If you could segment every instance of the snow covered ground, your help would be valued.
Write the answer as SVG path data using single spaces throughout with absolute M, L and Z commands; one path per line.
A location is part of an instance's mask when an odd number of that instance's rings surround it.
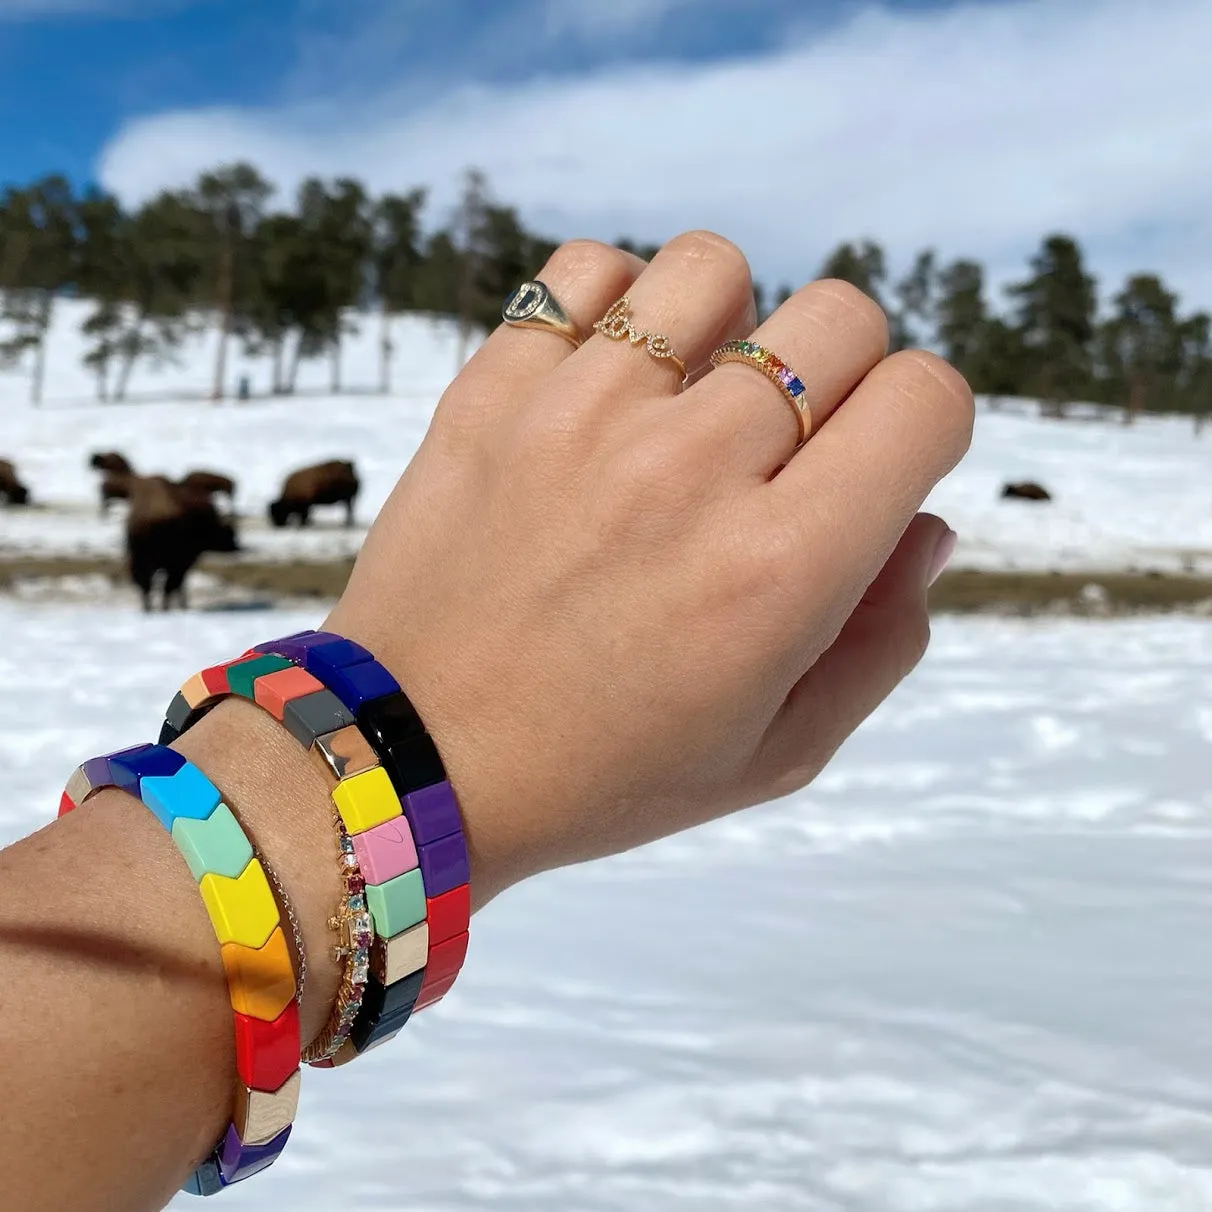
M 365 486 L 360 511 L 364 521 L 371 518 L 419 443 L 440 394 L 454 370 L 457 342 L 451 324 L 418 316 L 394 321 L 396 395 L 326 396 L 327 363 L 304 363 L 298 399 L 215 406 L 207 403 L 214 336 L 206 333 L 189 342 L 179 367 L 137 369 L 131 389 L 138 402 L 104 407 L 90 402 L 91 380 L 79 366 L 81 304 L 62 304 L 49 347 L 47 406 L 36 410 L 25 404 L 26 381 L 20 372 L 0 372 L 0 456 L 16 460 L 43 508 L 0 512 L 0 552 L 117 552 L 122 538 L 119 511 L 105 524 L 96 518 L 94 475 L 84 470 L 88 453 L 118 447 L 142 470 L 177 475 L 196 467 L 227 471 L 239 479 L 245 543 L 253 557 L 289 559 L 345 555 L 357 550 L 362 531 L 347 533 L 328 517 L 310 534 L 273 532 L 263 517 L 287 470 L 323 459 L 346 456 L 357 461 Z M 1031 408 L 997 411 L 982 409 L 970 458 L 935 492 L 930 503 L 961 532 L 958 566 L 1031 569 L 1130 568 L 1212 570 L 1212 429 L 1197 439 L 1184 419 L 1148 419 L 1128 429 L 1115 421 L 1042 421 Z M 378 319 L 366 316 L 346 345 L 344 381 L 363 394 L 378 382 Z M 1000 486 L 1010 479 L 1038 479 L 1056 495 L 1046 507 L 999 501 Z M 233 384 L 245 372 L 259 391 L 268 381 L 268 362 L 235 358 L 229 375 Z
M 513 891 L 476 918 L 468 967 L 456 993 L 368 1063 L 308 1078 L 293 1146 L 272 1173 L 227 1195 L 225 1208 L 327 1212 L 373 1209 L 526 1212 L 789 1212 L 1202 1212 L 1212 1205 L 1212 788 L 1212 622 L 1166 618 L 1109 622 L 941 620 L 926 664 L 858 734 L 811 791 L 611 861 L 551 875 Z M 9 792 L 0 802 L 0 843 L 51 819 L 63 778 L 79 758 L 151 735 L 169 689 L 201 663 L 315 619 L 298 613 L 201 613 L 166 617 L 0 601 L 0 759 Z M 54 648 L 71 684 L 52 687 L 20 654 Z

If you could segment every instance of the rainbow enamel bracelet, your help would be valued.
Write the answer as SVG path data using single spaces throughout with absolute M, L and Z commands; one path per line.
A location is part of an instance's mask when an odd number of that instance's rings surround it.
M 353 957 L 355 968 L 369 963 L 364 993 L 346 1043 L 316 1065 L 343 1064 L 396 1035 L 414 1011 L 435 1003 L 451 988 L 466 956 L 470 908 L 468 856 L 458 806 L 437 750 L 412 705 L 393 677 L 362 646 L 330 633 L 306 632 L 261 644 L 234 661 L 205 670 L 187 682 L 170 705 L 160 741 L 173 740 L 222 699 L 236 694 L 269 710 L 306 748 L 325 776 L 365 883 L 366 931 L 359 932 Z
M 197 882 L 220 947 L 234 1015 L 238 1085 L 233 1122 L 210 1156 L 200 1164 L 182 1190 L 207 1197 L 272 1165 L 286 1145 L 297 1109 L 300 1085 L 300 1029 L 295 976 L 279 910 L 263 866 L 244 831 L 210 779 L 179 754 L 162 746 L 144 745 L 89 760 L 73 774 L 61 799 L 59 816 L 75 810 L 103 789 L 118 788 L 140 799 L 169 833 Z

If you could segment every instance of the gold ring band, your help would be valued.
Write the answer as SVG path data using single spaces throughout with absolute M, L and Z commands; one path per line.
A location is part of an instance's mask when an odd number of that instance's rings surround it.
M 502 309 L 502 317 L 505 323 L 514 327 L 550 331 L 562 337 L 578 349 L 584 340 L 577 327 L 568 317 L 546 284 L 536 279 L 522 283 L 506 300 Z
M 643 343 L 648 354 L 655 359 L 669 361 L 678 371 L 684 384 L 687 378 L 686 366 L 673 350 L 670 339 L 666 336 L 639 329 L 632 322 L 629 299 L 625 296 L 613 304 L 601 319 L 594 323 L 594 330 L 613 340 L 626 340 L 633 346 Z
M 711 366 L 716 367 L 726 363 L 740 363 L 756 369 L 778 388 L 794 413 L 799 430 L 799 436 L 796 446 L 797 451 L 812 434 L 812 417 L 805 386 L 801 378 L 771 350 L 754 342 L 745 340 L 732 340 L 714 350 L 710 358 Z

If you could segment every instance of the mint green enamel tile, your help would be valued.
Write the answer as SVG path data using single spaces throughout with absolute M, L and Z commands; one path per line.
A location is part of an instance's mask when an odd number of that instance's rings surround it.
M 389 938 L 427 919 L 427 910 L 423 883 L 420 869 L 415 869 L 381 884 L 367 887 L 365 891 L 368 907 L 372 915 L 376 933 L 382 937 Z
M 185 859 L 195 879 L 200 881 L 205 874 L 213 874 L 235 879 L 244 871 L 253 855 L 251 846 L 227 805 L 221 802 L 207 820 L 197 820 L 179 816 L 172 826 L 172 838 Z

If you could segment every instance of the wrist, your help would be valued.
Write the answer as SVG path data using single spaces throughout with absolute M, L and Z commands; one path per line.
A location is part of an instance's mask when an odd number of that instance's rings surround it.
M 342 600 L 321 626 L 366 647 L 397 680 L 411 700 L 438 749 L 460 808 L 471 873 L 470 890 L 473 913 L 507 888 L 542 868 L 529 862 L 535 848 L 510 825 L 509 813 L 492 789 L 503 782 L 506 773 L 485 760 L 476 743 L 478 724 L 459 701 L 457 688 L 442 679 L 440 670 L 406 657 L 398 641 Z

